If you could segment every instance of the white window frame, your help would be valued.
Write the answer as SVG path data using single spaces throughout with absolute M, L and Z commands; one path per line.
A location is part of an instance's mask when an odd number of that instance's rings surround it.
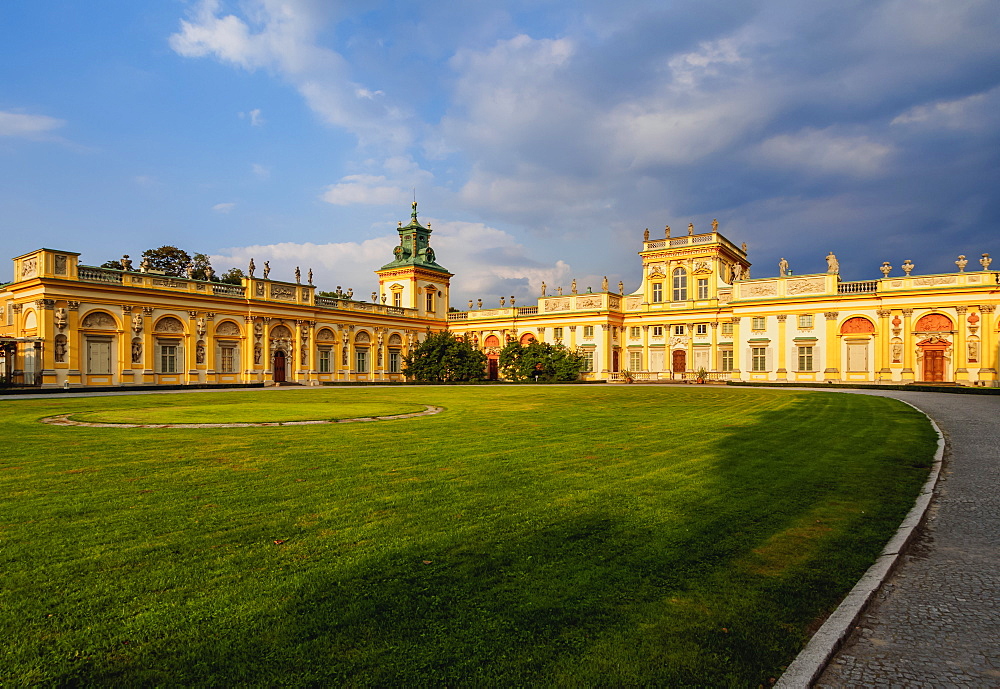
M 563 337 L 563 327 L 553 327 L 553 335 L 554 339 L 561 340 Z
M 798 322 L 798 329 L 812 329 L 814 326 L 814 314 L 801 314 L 797 316 Z
M 401 366 L 402 358 L 401 351 L 397 349 L 389 349 L 389 373 L 401 373 Z
M 685 269 L 679 267 L 674 269 L 672 276 L 672 301 L 687 301 L 687 285 L 688 277 Z
M 317 364 L 319 373 L 333 373 L 333 352 L 332 347 L 321 347 L 318 351 L 318 360 Z
M 652 336 L 658 338 L 663 336 L 663 326 L 652 326 Z
M 753 372 L 764 372 L 768 371 L 767 360 L 768 358 L 767 353 L 768 347 L 764 346 L 752 346 L 750 349 L 750 370 Z
M 707 278 L 699 278 L 697 281 L 697 298 L 700 300 L 704 300 L 709 298 L 709 282 Z
M 708 331 L 708 325 L 704 323 L 696 324 L 696 335 L 703 336 L 707 335 Z
M 815 371 L 814 364 L 814 360 L 815 352 L 814 345 L 797 345 L 797 355 L 798 371 L 803 372 L 811 372 Z
M 594 325 L 585 325 L 583 331 L 583 337 L 586 339 L 594 339 Z
M 723 372 L 732 372 L 734 369 L 734 349 L 720 349 L 720 367 Z
M 369 363 L 368 359 L 369 349 L 366 347 L 357 347 L 355 350 L 355 363 L 356 367 L 355 369 L 356 373 L 368 373 Z
M 637 371 L 642 369 L 642 351 L 629 351 L 629 369 L 633 371 Z
M 752 317 L 751 322 L 751 330 L 756 331 L 762 331 L 766 329 L 766 317 L 759 316 L 761 317 Z

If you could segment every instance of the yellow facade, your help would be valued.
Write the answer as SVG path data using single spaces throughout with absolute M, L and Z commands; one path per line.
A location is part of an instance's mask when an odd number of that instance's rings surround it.
M 14 258 L 14 280 L 0 289 L 0 382 L 51 387 L 402 381 L 402 357 L 429 332 L 452 330 L 488 353 L 491 377 L 497 377 L 496 357 L 508 340 L 559 342 L 584 354 L 589 364 L 584 379 L 620 381 L 626 370 L 635 380 L 721 380 L 786 382 L 943 383 L 997 386 L 999 276 L 984 253 L 981 269 L 937 275 L 904 275 L 863 282 L 843 282 L 834 256 L 827 273 L 792 276 L 783 266 L 778 277 L 751 278 L 746 251 L 722 237 L 715 222 L 709 231 L 652 239 L 646 234 L 641 245 L 642 281 L 634 291 L 570 287 L 546 288 L 533 305 L 505 305 L 449 313 L 450 272 L 438 264 L 430 243 L 431 229 L 418 223 L 415 203 L 409 225 L 399 225 L 400 242 L 390 262 L 375 271 L 380 285 L 371 302 L 318 296 L 314 285 L 247 277 L 238 285 L 78 265 L 78 253 L 42 249 Z
M 67 387 L 277 383 L 320 384 L 334 382 L 402 381 L 403 358 L 420 336 L 445 329 L 450 273 L 431 261 L 421 265 L 399 265 L 384 273 L 385 293 L 373 295 L 372 302 L 317 296 L 315 285 L 268 280 L 252 275 L 236 285 L 136 271 L 114 270 L 78 265 L 78 253 L 43 249 L 14 258 L 14 280 L 0 289 L 0 383 L 49 387 Z M 403 284 L 414 297 L 403 306 L 392 305 L 390 285 Z M 423 254 L 429 249 L 429 229 L 418 225 L 415 206 L 410 229 L 421 228 Z
M 831 254 L 829 272 L 809 275 L 786 275 L 752 279 L 745 249 L 727 241 L 714 221 L 710 233 L 695 233 L 692 225 L 684 235 L 650 240 L 647 233 L 640 251 L 643 273 L 642 283 L 632 293 L 602 291 L 582 293 L 574 286 L 552 296 L 547 287 L 535 306 L 476 309 L 449 315 L 449 329 L 480 344 L 492 356 L 510 338 L 558 342 L 586 353 L 591 364 L 585 379 L 622 381 L 625 371 L 636 380 L 696 380 L 718 380 L 788 382 L 901 383 L 923 382 L 997 386 L 998 349 L 996 304 L 1000 301 L 1000 274 L 989 270 L 990 261 L 985 253 L 980 270 L 939 275 L 905 275 L 861 282 L 841 282 L 836 258 Z

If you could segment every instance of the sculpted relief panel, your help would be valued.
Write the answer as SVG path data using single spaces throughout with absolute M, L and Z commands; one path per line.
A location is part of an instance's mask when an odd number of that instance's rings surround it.
M 558 311 L 566 311 L 570 309 L 570 301 L 567 297 L 562 299 L 550 299 L 545 302 L 545 311 L 549 312 Z
M 81 327 L 87 328 L 108 329 L 116 328 L 117 325 L 115 319 L 109 314 L 102 312 L 92 312 L 87 314 L 81 323 Z
M 601 296 L 596 296 L 592 297 L 578 297 L 576 305 L 577 309 L 594 308 L 599 308 L 603 305 Z
M 154 329 L 156 332 L 177 333 L 184 333 L 184 326 L 178 319 L 171 317 L 167 317 L 160 320 L 156 325 Z
M 794 295 L 810 293 L 820 293 L 825 291 L 825 278 L 812 278 L 810 279 L 789 280 L 786 286 L 786 293 L 790 295 Z
M 744 283 L 740 285 L 740 297 L 773 296 L 777 294 L 777 285 L 772 281 L 767 283 Z
M 217 334 L 219 335 L 240 336 L 240 329 L 236 324 L 230 321 L 227 321 L 220 324 L 217 329 Z
M 951 319 L 942 314 L 928 314 L 919 319 L 915 327 L 915 331 L 920 332 L 940 332 L 953 330 L 953 325 Z

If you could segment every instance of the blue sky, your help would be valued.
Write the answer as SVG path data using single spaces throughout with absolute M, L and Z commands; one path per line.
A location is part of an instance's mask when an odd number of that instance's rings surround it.
M 714 217 L 730 240 L 748 243 L 755 278 L 775 274 L 782 256 L 796 273 L 821 272 L 829 250 L 839 255 L 844 280 L 875 279 L 882 262 L 914 261 L 917 274 L 953 271 L 956 255 L 1000 254 L 1000 14 L 995 0 L 810 0 L 606 2 L 551 0 L 447 3 L 307 0 L 96 0 L 9 0 L 0 5 L 0 233 L 8 258 L 42 246 L 79 251 L 90 265 L 165 244 L 212 255 L 217 270 L 270 259 L 274 277 L 290 279 L 295 265 L 314 269 L 321 290 L 343 285 L 364 296 L 376 285 L 371 270 L 390 260 L 397 220 L 407 221 L 414 189 L 440 262 L 454 272 L 452 303 L 463 308 L 468 299 L 534 298 L 539 284 L 599 286 L 603 274 L 633 290 L 641 277 L 637 257 L 643 228 L 707 228 Z M 0 282 L 12 277 L 8 263 L 0 268 Z

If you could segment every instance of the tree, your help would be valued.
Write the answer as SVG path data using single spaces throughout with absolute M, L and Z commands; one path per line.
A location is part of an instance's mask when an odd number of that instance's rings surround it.
M 105 269 L 122 270 L 121 260 L 109 260 L 100 265 L 99 267 Z
M 534 341 L 525 346 L 516 341 L 511 341 L 500 352 L 498 364 L 505 378 L 516 381 L 534 380 L 551 381 L 570 381 L 577 380 L 585 364 L 583 357 L 571 351 L 561 344 L 553 344 Z
M 142 254 L 142 260 L 146 262 L 149 270 L 162 272 L 168 275 L 178 277 L 186 277 L 186 267 L 192 261 L 188 253 L 174 246 L 162 246 L 155 249 L 147 249 Z
M 219 282 L 236 285 L 242 285 L 242 281 L 245 275 L 241 269 L 234 267 L 225 272 L 218 278 Z
M 209 256 L 202 253 L 195 253 L 191 259 L 192 269 L 191 278 L 201 280 L 210 280 L 212 275 L 214 275 Z
M 468 342 L 461 340 L 446 332 L 431 334 L 404 358 L 404 375 L 419 382 L 461 382 L 481 380 L 485 379 L 486 355 L 471 346 Z

